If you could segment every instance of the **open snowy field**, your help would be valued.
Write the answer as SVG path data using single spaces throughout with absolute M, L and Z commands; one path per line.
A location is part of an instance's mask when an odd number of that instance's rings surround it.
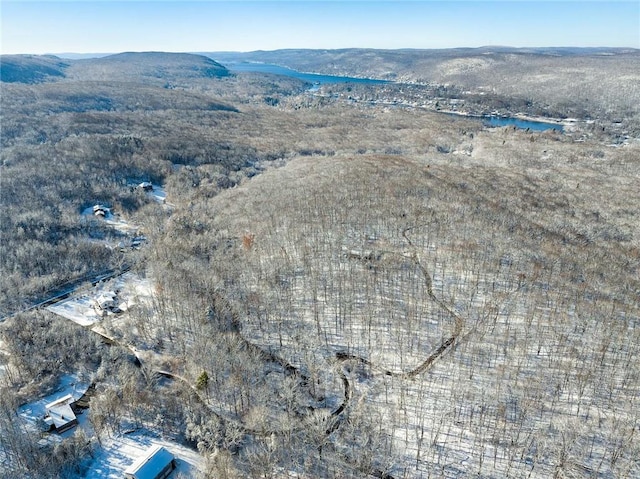
M 120 214 L 114 213 L 109 207 L 97 204 L 95 206 L 89 207 L 82 211 L 82 216 L 88 218 L 93 218 L 104 221 L 104 222 L 120 232 L 127 234 L 132 234 L 139 230 L 137 226 L 131 224 L 122 218 Z M 102 212 L 100 216 L 95 214 L 97 210 Z

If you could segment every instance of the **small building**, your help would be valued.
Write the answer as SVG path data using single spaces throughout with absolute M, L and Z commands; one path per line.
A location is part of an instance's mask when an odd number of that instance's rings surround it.
M 169 476 L 176 466 L 174 457 L 162 446 L 157 445 L 148 449 L 143 456 L 139 458 L 130 466 L 125 471 L 123 476 L 127 479 L 163 479 Z
M 104 315 L 109 311 L 116 312 L 117 308 L 117 294 L 114 292 L 109 291 L 101 293 L 94 301 L 95 310 Z
M 76 416 L 72 409 L 74 402 L 73 395 L 69 394 L 45 406 L 46 411 L 46 415 L 44 419 L 45 423 L 51 427 L 53 426 L 56 432 L 61 433 L 73 427 L 79 423 Z
M 105 217 L 109 211 L 109 209 L 102 205 L 98 204 L 93 206 L 93 215 L 101 217 Z
M 144 191 L 153 191 L 154 188 L 153 187 L 152 183 L 145 181 L 138 185 L 138 187 Z
M 146 237 L 144 236 L 137 236 L 132 239 L 131 244 L 131 248 L 135 249 L 139 249 L 142 245 L 142 243 L 146 241 Z

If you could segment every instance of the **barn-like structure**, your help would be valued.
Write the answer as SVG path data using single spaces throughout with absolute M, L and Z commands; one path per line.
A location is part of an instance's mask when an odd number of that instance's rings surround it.
M 126 479 L 163 479 L 169 476 L 175 467 L 175 461 L 172 455 L 162 446 L 157 445 L 148 449 L 143 456 L 139 458 L 130 466 L 125 470 L 124 475 Z

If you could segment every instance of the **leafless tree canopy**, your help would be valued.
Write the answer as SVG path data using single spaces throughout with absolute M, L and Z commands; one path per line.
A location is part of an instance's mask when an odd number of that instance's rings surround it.
M 450 69 L 420 85 L 326 86 L 314 91 L 298 80 L 255 74 L 231 75 L 210 59 L 157 55 L 86 62 L 12 58 L 15 81 L 2 77 L 0 309 L 5 320 L 0 326 L 0 472 L 10 477 L 82 477 L 103 440 L 140 428 L 196 448 L 203 456 L 203 477 L 404 477 L 639 477 L 640 370 L 635 366 L 640 352 L 640 144 L 633 135 L 638 103 L 612 94 L 609 102 L 583 103 L 580 90 L 563 106 L 567 85 L 553 87 L 531 78 L 533 107 L 505 77 L 516 62 L 521 72 L 552 67 L 553 59 L 501 52 L 496 65 L 477 66 L 473 56 L 452 54 L 436 64 Z M 109 345 L 89 330 L 33 306 L 64 288 L 89 288 L 95 275 L 126 268 L 153 284 L 153 299 L 100 323 Z M 89 418 L 96 437 L 74 436 L 55 448 L 44 448 L 16 412 L 18 405 L 51 392 L 62 374 L 76 373 L 92 384 Z M 578 121 L 563 133 L 484 127 L 480 121 L 436 112 L 436 101 L 448 102 L 459 94 L 442 78 L 457 78 L 455 89 L 474 89 L 478 109 L 493 102 L 513 114 L 575 114 Z M 141 249 L 111 247 L 128 236 L 83 211 L 101 203 L 138 228 L 147 240 Z M 618 75 L 622 64 L 570 56 L 572 68 Z M 144 181 L 165 186 L 168 203 L 162 207 L 136 185 Z M 491 95 L 480 95 L 489 78 L 495 78 Z M 477 74 L 457 76 L 470 61 Z M 345 59 L 344 72 L 356 73 Z

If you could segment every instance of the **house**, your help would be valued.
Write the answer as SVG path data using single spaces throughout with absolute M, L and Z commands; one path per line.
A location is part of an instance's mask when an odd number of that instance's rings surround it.
M 138 187 L 144 191 L 153 191 L 154 188 L 153 187 L 152 183 L 145 181 L 138 185 Z
M 105 217 L 109 211 L 110 210 L 106 207 L 98 204 L 93 206 L 93 214 L 96 216 Z
M 162 446 L 157 445 L 148 449 L 143 456 L 139 458 L 130 466 L 125 471 L 123 476 L 127 479 L 163 479 L 169 476 L 176 466 L 174 457 Z
M 109 311 L 116 312 L 117 308 L 117 293 L 110 291 L 102 292 L 98 297 L 94 299 L 94 306 L 96 310 L 104 316 Z
M 75 414 L 72 409 L 74 402 L 73 395 L 69 394 L 45 406 L 46 411 L 46 415 L 44 419 L 45 423 L 54 427 L 56 432 L 61 433 L 79 424 Z

